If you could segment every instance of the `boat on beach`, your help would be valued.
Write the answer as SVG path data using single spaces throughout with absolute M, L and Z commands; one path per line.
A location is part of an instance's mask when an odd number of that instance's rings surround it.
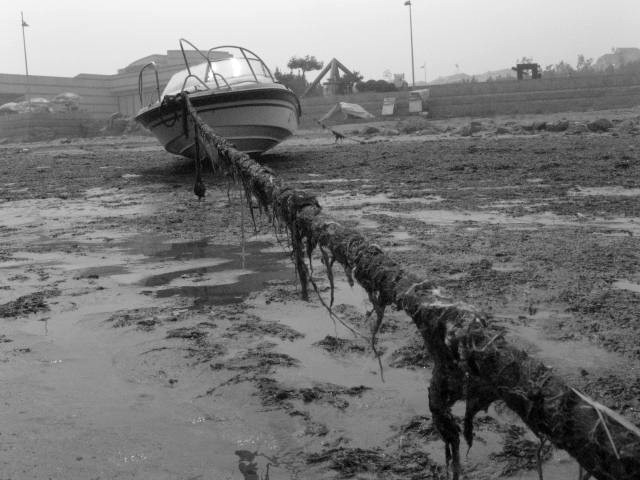
M 168 152 L 193 158 L 195 154 L 193 127 L 188 121 L 189 134 L 185 135 L 181 108 L 179 103 L 170 101 L 176 94 L 187 93 L 192 104 L 199 115 L 215 132 L 235 145 L 237 149 L 251 155 L 257 155 L 272 148 L 294 133 L 298 126 L 301 110 L 299 99 L 291 90 L 276 81 L 266 64 L 253 52 L 243 47 L 228 45 L 212 48 L 206 54 L 182 38 L 180 44 L 186 68 L 172 76 L 161 94 L 156 66 L 153 62 L 146 64 L 139 73 L 139 101 L 144 105 L 143 75 L 148 68 L 155 72 L 157 98 L 147 106 L 141 108 L 134 119 L 155 135 Z M 200 64 L 191 65 L 185 52 L 184 44 L 190 45 L 202 60 Z

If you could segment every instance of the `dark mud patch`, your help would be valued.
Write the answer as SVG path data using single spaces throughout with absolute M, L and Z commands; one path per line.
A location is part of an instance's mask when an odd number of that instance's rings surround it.
M 433 366 L 433 361 L 423 343 L 420 339 L 414 339 L 411 343 L 399 348 L 391 353 L 390 356 L 389 365 L 394 368 L 405 368 L 409 369 L 426 368 Z
M 542 463 L 552 457 L 552 446 L 548 443 L 542 444 L 525 438 L 525 429 L 516 425 L 512 425 L 507 430 L 503 447 L 501 452 L 490 455 L 491 459 L 505 464 L 501 472 L 501 476 L 510 476 L 522 470 L 531 470 L 538 469 Z
M 591 292 L 572 288 L 561 292 L 560 299 L 568 304 L 568 311 L 580 314 L 571 321 L 558 325 L 559 330 L 570 335 L 577 333 L 584 335 L 592 341 L 611 351 L 619 352 L 634 358 L 640 358 L 640 330 L 636 327 L 640 316 L 640 297 L 637 293 L 618 289 L 601 289 L 596 284 Z
M 403 449 L 392 453 L 386 453 L 380 449 L 369 449 L 338 447 L 307 455 L 306 460 L 307 464 L 326 464 L 327 468 L 338 472 L 338 478 L 352 478 L 359 474 L 365 474 L 370 475 L 362 478 L 401 480 L 440 480 L 446 478 L 445 472 L 441 466 L 436 464 L 429 458 L 428 454 L 418 450 Z
M 146 331 L 151 331 L 163 321 L 177 321 L 178 319 L 174 315 L 164 314 L 160 308 L 140 308 L 139 309 L 121 310 L 114 312 L 106 321 L 111 324 L 113 328 L 120 328 L 135 325 L 141 330 Z
M 416 415 L 407 422 L 398 428 L 398 437 L 399 435 L 410 437 L 414 439 L 419 439 L 423 441 L 433 441 L 441 438 L 434 426 L 431 418 L 423 415 Z
M 227 360 L 211 365 L 212 370 L 217 370 L 226 369 L 232 371 L 239 371 L 253 375 L 263 375 L 273 373 L 277 367 L 297 367 L 300 362 L 296 359 L 286 354 L 272 351 L 277 345 L 271 342 L 263 342 L 248 350 Z M 238 381 L 251 380 L 251 376 L 245 377 L 238 377 Z
M 14 300 L 1 305 L 0 306 L 0 318 L 8 318 L 26 316 L 31 314 L 49 311 L 49 306 L 45 299 L 61 294 L 58 289 L 51 289 L 21 296 Z
M 345 304 L 339 304 L 334 306 L 332 310 L 343 322 L 352 327 L 363 328 L 368 331 L 371 327 L 372 318 L 365 312 L 353 305 Z M 386 315 L 380 327 L 379 332 L 381 334 L 395 332 L 398 328 L 398 323 L 392 316 Z
M 276 322 L 263 321 L 258 316 L 247 314 L 246 319 L 241 323 L 236 323 L 227 329 L 227 331 L 221 336 L 229 338 L 236 338 L 241 334 L 248 334 L 252 336 L 273 336 L 281 340 L 294 341 L 305 336 L 296 330 L 283 324 Z
M 144 320 L 140 320 L 136 322 L 137 327 L 139 330 L 146 331 L 153 331 L 155 328 L 160 322 L 156 319 L 148 319 Z
M 228 350 L 227 346 L 224 343 L 216 341 L 212 341 L 207 337 L 203 336 L 197 339 L 197 345 L 194 347 L 187 348 L 190 357 L 195 359 L 197 363 L 204 363 L 212 361 L 215 358 L 220 357 L 226 354 Z
M 178 328 L 167 331 L 166 338 L 169 339 L 175 338 L 187 340 L 199 340 L 207 336 L 207 332 L 197 328 L 193 327 L 182 327 Z
M 313 343 L 313 346 L 321 348 L 331 353 L 336 354 L 359 353 L 365 353 L 367 350 L 363 340 L 356 340 L 339 338 L 331 335 L 328 335 L 320 341 Z
M 339 409 L 345 409 L 349 406 L 349 402 L 341 397 L 345 397 L 361 396 L 364 391 L 370 390 L 370 388 L 362 385 L 358 386 L 348 387 L 327 383 L 315 383 L 312 387 L 299 389 L 298 394 L 304 403 L 316 402 L 325 403 Z
M 316 383 L 310 387 L 300 388 L 288 387 L 277 381 L 275 379 L 263 377 L 256 380 L 257 393 L 264 405 L 269 406 L 277 405 L 286 410 L 291 412 L 296 411 L 292 402 L 294 400 L 301 400 L 304 404 L 314 402 L 332 406 L 341 410 L 345 409 L 349 406 L 349 402 L 343 397 L 357 397 L 361 396 L 363 392 L 371 388 L 362 385 L 358 386 L 348 387 L 327 383 Z
M 640 378 L 631 379 L 622 377 L 614 373 L 603 377 L 599 377 L 589 382 L 582 387 L 585 393 L 601 402 L 606 406 L 620 413 L 633 421 L 640 426 Z
M 13 342 L 13 340 L 9 338 L 5 335 L 4 334 L 0 334 L 0 343 L 8 343 Z
M 276 303 L 281 303 L 285 304 L 289 302 L 294 302 L 299 301 L 300 295 L 298 285 L 290 280 L 273 280 L 265 283 L 268 285 L 268 290 L 264 293 L 265 299 L 265 304 Z

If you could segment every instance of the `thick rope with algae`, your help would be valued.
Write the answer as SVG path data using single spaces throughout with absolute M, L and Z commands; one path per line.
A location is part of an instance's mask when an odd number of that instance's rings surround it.
M 185 93 L 171 99 L 183 107 L 193 123 L 196 137 L 214 167 L 229 174 L 242 185 L 248 198 L 254 197 L 263 209 L 288 228 L 292 245 L 294 263 L 300 280 L 303 299 L 307 299 L 309 274 L 305 260 L 318 247 L 333 286 L 331 267 L 335 261 L 342 265 L 351 284 L 354 278 L 368 294 L 376 315 L 373 336 L 380 326 L 385 309 L 390 306 L 404 310 L 413 320 L 435 364 L 429 390 L 429 404 L 434 424 L 444 441 L 447 459 L 451 464 L 454 480 L 460 476 L 459 442 L 460 428 L 451 412 L 454 403 L 463 399 L 467 404 L 461 432 L 468 444 L 473 442 L 473 416 L 497 400 L 502 400 L 536 435 L 567 451 L 593 477 L 603 480 L 636 480 L 640 478 L 640 430 L 624 418 L 572 388 L 543 363 L 509 344 L 505 338 L 506 331 L 491 323 L 473 307 L 445 296 L 438 286 L 403 268 L 355 229 L 345 227 L 323 212 L 316 198 L 305 191 L 289 188 L 267 168 L 236 149 L 201 120 Z

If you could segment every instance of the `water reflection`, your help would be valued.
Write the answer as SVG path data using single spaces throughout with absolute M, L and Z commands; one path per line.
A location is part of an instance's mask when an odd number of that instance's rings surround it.
M 238 456 L 238 468 L 243 476 L 243 480 L 270 480 L 269 475 L 269 469 L 271 465 L 275 466 L 279 466 L 277 458 L 268 456 L 258 452 L 251 452 L 247 450 L 236 450 L 234 455 Z M 258 458 L 261 457 L 267 461 L 266 465 L 264 468 L 265 473 L 262 477 L 259 473 Z

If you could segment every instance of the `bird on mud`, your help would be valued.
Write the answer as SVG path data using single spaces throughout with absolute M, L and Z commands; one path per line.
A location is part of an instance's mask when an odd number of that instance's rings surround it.
M 335 130 L 327 126 L 322 122 L 318 120 L 315 121 L 323 128 L 321 129 L 327 130 L 334 135 L 334 143 L 338 143 L 345 139 L 349 139 L 357 142 L 361 144 L 362 144 L 366 143 L 362 141 L 351 137 L 348 137 L 342 133 Z
M 199 203 L 205 195 L 206 193 L 206 189 L 205 184 L 204 184 L 200 175 L 197 175 L 196 180 L 194 186 L 194 193 L 198 198 Z

